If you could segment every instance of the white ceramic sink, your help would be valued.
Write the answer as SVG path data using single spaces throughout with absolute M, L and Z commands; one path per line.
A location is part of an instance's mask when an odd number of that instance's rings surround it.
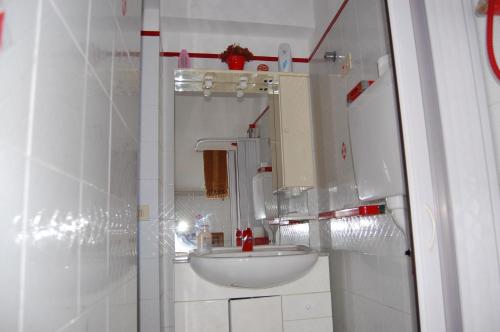
M 314 264 L 318 257 L 318 252 L 305 246 L 256 246 L 252 252 L 242 252 L 241 247 L 235 248 L 214 248 L 210 253 L 200 254 L 194 252 L 189 255 L 189 262 L 194 271 L 201 277 L 218 285 L 227 286 L 249 288 L 267 288 L 280 285 L 294 280 L 305 274 Z

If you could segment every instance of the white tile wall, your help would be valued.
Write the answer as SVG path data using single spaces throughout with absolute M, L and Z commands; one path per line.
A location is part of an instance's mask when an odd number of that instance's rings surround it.
M 361 80 L 372 80 L 378 78 L 377 60 L 380 56 L 390 53 L 388 32 L 385 17 L 384 1 L 350 0 L 316 54 L 310 65 L 313 105 L 313 116 L 315 120 L 316 152 L 319 182 L 318 199 L 319 211 L 335 210 L 359 204 L 355 184 L 355 178 L 350 150 L 346 98 L 347 93 Z M 384 244 L 377 243 L 377 250 L 372 250 L 367 254 L 355 251 L 331 249 L 340 247 L 336 244 L 335 229 L 327 222 L 319 227 L 323 233 L 321 247 L 331 251 L 331 274 L 333 301 L 333 319 L 335 332 L 362 331 L 379 332 L 390 332 L 416 331 L 412 277 L 409 258 L 404 255 L 405 246 L 404 237 L 392 234 L 381 239 Z M 323 0 L 316 4 L 316 20 L 320 30 L 316 35 L 320 36 L 336 12 L 340 4 L 339 0 Z M 352 53 L 352 70 L 345 76 L 339 75 L 339 66 L 322 60 L 325 51 L 336 51 L 342 54 Z M 341 156 L 341 146 L 344 141 L 348 147 L 347 159 L 343 160 Z M 353 243 L 360 242 L 364 234 L 352 233 Z
M 116 9 L 116 0 L 90 1 L 73 1 L 51 0 L 23 1 L 6 0 L 1 3 L 6 13 L 3 47 L 0 51 L 0 120 L 6 125 L 0 132 L 0 183 L 3 189 L 0 194 L 0 258 L 6 265 L 0 276 L 0 331 L 137 331 L 136 226 L 136 187 L 139 101 L 138 88 L 138 64 L 129 58 L 124 41 L 129 35 L 138 40 L 140 25 L 140 12 L 125 18 Z M 141 6 L 140 0 L 129 0 L 130 6 Z M 119 103 L 125 93 L 128 103 Z M 138 44 L 129 40 L 128 45 Z

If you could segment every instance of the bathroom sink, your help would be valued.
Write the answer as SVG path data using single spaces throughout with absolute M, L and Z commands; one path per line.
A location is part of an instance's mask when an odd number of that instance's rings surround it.
M 201 277 L 213 283 L 224 286 L 240 287 L 245 288 L 267 288 L 280 285 L 294 280 L 305 274 L 314 264 L 318 257 L 318 252 L 305 246 L 258 246 L 251 252 L 242 252 L 241 247 L 223 248 L 215 248 L 209 253 L 200 254 L 195 251 L 189 255 L 189 262 L 194 271 Z

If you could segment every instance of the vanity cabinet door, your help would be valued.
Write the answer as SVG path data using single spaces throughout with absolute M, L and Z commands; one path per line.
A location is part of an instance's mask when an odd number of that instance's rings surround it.
M 269 98 L 274 124 L 274 129 L 271 133 L 271 138 L 273 151 L 273 173 L 275 177 L 273 183 L 275 190 L 286 191 L 292 188 L 309 188 L 315 186 L 315 176 L 313 155 L 312 120 L 309 80 L 307 76 L 280 74 L 279 79 L 279 94 L 277 99 L 275 94 Z
M 322 292 L 320 293 L 315 293 L 295 295 L 287 295 L 282 297 L 283 305 L 283 314 L 284 320 L 293 320 L 328 317 L 332 315 L 331 296 L 331 292 Z
M 307 319 L 303 320 L 289 321 L 284 321 L 284 332 L 332 332 L 333 328 L 332 317 L 327 317 L 325 318 Z
M 179 302 L 175 303 L 175 332 L 229 332 L 228 301 L 226 300 L 215 300 L 212 301 Z
M 229 300 L 230 312 L 231 332 L 273 332 L 282 331 L 282 321 L 281 300 L 281 296 L 275 296 L 271 297 L 267 297 Z

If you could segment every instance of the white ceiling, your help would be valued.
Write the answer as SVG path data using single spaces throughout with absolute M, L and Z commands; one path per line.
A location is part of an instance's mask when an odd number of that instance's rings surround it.
M 161 4 L 161 25 L 163 49 L 167 51 L 179 51 L 182 47 L 191 52 L 200 52 L 217 53 L 222 52 L 227 45 L 236 42 L 248 48 L 257 55 L 271 56 L 276 55 L 279 43 L 286 42 L 292 46 L 292 55 L 296 57 L 308 57 L 310 50 L 310 41 L 314 37 L 315 27 L 315 0 L 274 0 L 270 1 L 256 0 L 189 0 L 185 1 L 173 0 L 163 0 Z

